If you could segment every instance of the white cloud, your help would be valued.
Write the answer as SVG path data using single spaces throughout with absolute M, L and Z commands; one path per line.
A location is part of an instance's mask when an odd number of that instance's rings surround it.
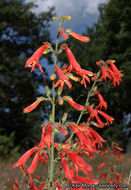
M 49 8 L 47 7 L 55 6 L 57 15 L 59 16 L 68 15 L 72 15 L 76 14 L 81 13 L 81 16 L 83 16 L 86 14 L 84 13 L 96 14 L 98 13 L 98 9 L 97 8 L 100 3 L 104 3 L 108 1 L 109 0 L 25 0 L 25 2 L 30 2 L 34 1 L 36 5 L 37 4 L 40 6 L 34 11 L 40 12 L 45 11 Z
M 36 13 L 38 13 L 49 10 L 48 9 L 48 8 L 54 6 L 55 8 L 56 17 L 57 16 L 63 16 L 68 15 L 72 17 L 72 19 L 68 22 L 67 22 L 63 25 L 67 28 L 70 28 L 76 32 L 85 32 L 86 26 L 91 26 L 95 21 L 96 23 L 99 14 L 98 9 L 98 5 L 101 3 L 105 3 L 109 1 L 107 0 L 25 0 L 25 2 L 30 2 L 34 1 L 34 3 L 38 5 L 38 8 L 35 8 L 33 11 Z M 55 27 L 56 23 L 52 23 L 51 26 L 51 33 L 53 30 L 55 31 Z M 54 34 L 52 35 L 56 35 L 56 34 L 54 31 Z M 53 37 L 54 39 L 54 36 Z

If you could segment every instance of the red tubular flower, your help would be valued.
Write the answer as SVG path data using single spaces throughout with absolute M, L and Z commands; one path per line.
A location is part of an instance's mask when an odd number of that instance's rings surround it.
M 93 119 L 94 119 L 94 116 L 98 122 L 98 124 L 94 122 L 93 124 L 98 127 L 101 128 L 105 127 L 104 126 L 104 124 L 101 120 L 98 115 L 98 110 L 96 110 L 89 106 L 86 106 L 90 112 L 90 118 L 89 116 L 88 120 Z
M 11 190 L 13 190 L 20 189 L 19 184 L 17 180 L 18 179 L 15 179 L 13 184 L 11 186 Z
M 114 173 L 115 177 L 116 177 L 118 182 L 121 183 L 122 183 L 122 179 L 120 178 L 120 174 L 118 173 Z
M 102 74 L 101 78 L 100 79 L 101 81 L 104 77 L 106 83 L 107 80 L 106 77 L 112 79 L 112 78 L 108 73 L 105 67 L 103 66 L 101 66 Z
M 106 164 L 106 162 L 104 162 L 97 167 L 99 169 L 97 170 L 102 170 L 103 168 Z
M 100 176 L 101 179 L 106 179 L 107 178 L 107 174 L 106 173 L 102 173 Z
M 42 183 L 38 189 L 39 190 L 43 190 L 43 186 L 44 188 L 46 184 Z
M 68 33 L 73 37 L 78 40 L 82 41 L 83 42 L 89 42 L 90 40 L 90 38 L 88 37 L 83 36 L 71 31 L 66 32 Z
M 65 45 L 62 45 L 62 48 L 65 49 L 66 52 L 70 63 L 70 65 L 68 69 L 67 68 L 69 74 L 74 68 L 74 73 L 75 71 L 79 71 L 80 67 L 80 66 L 76 60 L 70 49 Z
M 80 68 L 79 70 L 75 70 L 74 68 L 73 70 L 75 73 L 83 77 L 82 79 L 81 84 L 84 84 L 85 87 L 87 87 L 86 84 L 85 80 L 87 80 L 90 83 L 90 80 L 88 76 L 92 76 L 96 74 L 92 73 L 91 71 L 85 70 Z M 88 76 L 87 75 L 88 75 Z
M 47 130 L 47 133 L 44 139 L 44 141 L 46 144 L 50 152 L 51 139 L 52 133 L 52 129 L 53 123 L 49 123 Z
M 61 127 L 58 123 L 57 126 L 58 128 L 62 134 L 67 135 L 68 133 L 68 131 L 63 129 L 62 126 Z
M 63 29 L 61 28 L 58 29 L 58 30 L 60 33 L 63 39 L 68 39 L 68 34 L 64 33 Z
M 88 140 L 80 130 L 76 133 L 77 135 L 80 140 L 82 147 L 87 150 L 88 152 L 93 153 L 93 149 L 91 144 L 88 137 Z M 87 148 L 85 148 L 85 147 L 86 147 Z
M 116 74 L 120 77 L 124 76 L 117 68 L 114 63 L 116 61 L 112 60 L 109 60 L 108 62 L 110 65 L 114 73 L 118 73 Z
M 28 113 L 35 109 L 43 99 L 44 98 L 38 98 L 36 101 L 29 106 L 24 109 L 23 111 L 24 113 Z
M 110 84 L 113 84 L 115 87 L 117 83 L 118 87 L 119 85 L 121 80 L 121 76 L 117 73 L 113 72 L 113 71 L 109 66 L 107 69 L 108 72 L 111 76 L 113 80 L 114 81 Z
M 96 93 L 98 97 L 100 102 L 98 106 L 95 107 L 98 108 L 100 107 L 100 111 L 102 108 L 103 105 L 106 111 L 107 108 L 107 104 L 104 100 L 101 94 L 97 91 L 94 92 Z
M 106 148 L 102 153 L 101 151 L 101 155 L 104 156 L 105 156 L 105 155 L 108 151 L 110 149 Z
M 39 150 L 36 154 L 34 158 L 32 163 L 28 169 L 28 173 L 30 174 L 33 173 L 36 168 L 40 155 L 41 150 Z
M 31 72 L 32 72 L 36 65 L 40 70 L 42 73 L 43 71 L 43 70 L 38 62 L 39 59 L 45 50 L 45 49 L 49 47 L 49 44 L 47 43 L 43 45 L 38 49 L 37 49 L 35 53 L 26 61 L 25 68 L 30 67 L 32 67 Z
M 91 179 L 84 177 L 74 176 L 73 179 L 75 182 L 89 184 L 96 184 L 100 182 L 97 180 Z
M 58 74 L 59 78 L 59 80 L 55 83 L 57 84 L 52 85 L 56 88 L 60 83 L 61 89 L 61 93 L 63 90 L 64 83 L 66 83 L 70 90 L 72 87 L 72 86 L 70 82 L 69 83 L 69 79 L 59 67 L 56 67 L 56 70 Z
M 59 156 L 61 157 L 62 163 L 62 167 L 63 165 L 65 175 L 69 180 L 72 179 L 73 175 L 73 174 L 69 167 L 65 158 L 61 152 L 60 151 Z
M 108 125 L 108 127 L 110 122 L 111 124 L 114 119 L 115 121 L 115 119 L 104 112 L 99 110 L 96 111 L 103 116 L 107 121 L 108 122 L 104 125 Z
M 55 186 L 59 189 L 57 190 L 63 190 L 60 185 L 56 182 L 55 181 L 54 186 Z
M 79 104 L 78 104 L 72 100 L 72 98 L 65 96 L 64 99 L 74 108 L 80 111 L 84 111 L 84 106 L 83 106 Z
M 29 159 L 29 158 L 37 149 L 37 147 L 34 147 L 32 148 L 25 153 L 13 166 L 14 167 L 19 167 L 17 166 L 21 167 L 24 167 L 25 162 Z
M 92 171 L 92 170 L 91 166 L 84 161 L 79 155 L 71 151 L 65 150 L 62 151 L 66 153 L 64 154 L 67 154 L 69 158 L 70 158 L 72 162 L 80 168 L 90 171 Z
M 95 138 L 95 143 L 96 141 L 99 145 L 101 142 L 105 142 L 107 141 L 103 139 L 95 130 L 90 127 L 88 127 L 88 129 L 93 136 L 94 140 Z

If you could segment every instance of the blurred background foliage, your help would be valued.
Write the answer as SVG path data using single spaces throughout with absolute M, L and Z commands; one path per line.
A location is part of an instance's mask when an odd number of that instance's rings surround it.
M 25 70 L 24 67 L 26 61 L 32 54 L 36 49 L 42 45 L 44 41 L 50 41 L 50 34 L 48 30 L 49 24 L 53 15 L 53 8 L 51 8 L 46 12 L 36 15 L 30 11 L 34 5 L 31 3 L 27 4 L 23 4 L 22 1 L 12 0 L 7 1 L 5 0 L 1 0 L 0 3 L 0 154 L 5 156 L 6 152 L 8 157 L 10 152 L 11 154 L 11 149 L 19 146 L 19 150 L 27 149 L 35 143 L 38 139 L 37 135 L 38 131 L 37 129 L 43 119 L 40 113 L 40 107 L 29 115 L 23 114 L 23 109 L 35 101 L 37 96 L 41 95 L 38 89 L 39 85 L 44 82 L 39 73 L 38 72 L 38 76 L 34 71 L 31 75 L 29 69 Z M 51 59 L 48 55 L 47 58 L 50 62 Z M 47 75 L 46 70 L 43 74 Z
M 24 108 L 32 103 L 42 92 L 39 90 L 40 84 L 44 84 L 42 76 L 39 72 L 30 74 L 28 69 L 26 70 L 23 68 L 28 57 L 45 41 L 51 42 L 49 28 L 50 22 L 54 13 L 54 8 L 51 8 L 46 12 L 36 15 L 29 10 L 34 6 L 32 3 L 26 4 L 16 0 L 1 0 L 0 3 L 0 80 L 0 154 L 6 156 L 12 155 L 12 148 L 16 151 L 23 151 L 37 142 L 39 135 L 40 124 L 48 118 L 49 107 L 45 104 L 34 111 L 27 115 L 22 113 L 23 109 Z M 111 0 L 106 4 L 101 4 L 99 8 L 100 15 L 98 22 L 91 27 L 87 27 L 87 31 L 84 35 L 90 36 L 91 42 L 89 43 L 83 43 L 71 38 L 67 42 L 81 67 L 85 69 L 97 72 L 99 68 L 96 65 L 96 61 L 100 60 L 115 59 L 116 61 L 116 65 L 122 72 L 125 75 L 119 87 L 115 87 L 108 83 L 99 86 L 100 91 L 103 95 L 109 106 L 108 107 L 107 113 L 115 118 L 115 122 L 108 128 L 100 129 L 95 128 L 101 135 L 110 142 L 114 141 L 119 143 L 125 149 L 130 136 L 131 122 L 130 116 L 131 112 L 131 103 L 130 99 L 131 95 L 131 32 L 131 1 L 125 0 Z M 77 103 L 84 104 L 86 95 L 89 89 L 89 84 L 86 90 L 83 86 L 78 83 L 72 83 L 73 87 L 70 93 L 69 89 L 64 90 L 65 94 L 71 95 L 75 101 L 78 97 Z M 76 121 L 76 119 L 80 114 L 73 109 L 69 113 L 69 120 Z M 65 108 L 65 102 L 63 106 L 58 106 L 57 113 L 57 119 L 63 115 L 63 111 Z M 63 64 L 67 62 L 66 54 L 64 52 L 59 57 L 59 59 Z M 47 62 L 52 62 L 50 54 L 46 56 Z M 45 69 L 44 74 L 45 78 L 49 78 Z M 87 116 L 81 119 L 81 121 L 87 121 Z M 128 115 L 127 119 L 124 118 Z

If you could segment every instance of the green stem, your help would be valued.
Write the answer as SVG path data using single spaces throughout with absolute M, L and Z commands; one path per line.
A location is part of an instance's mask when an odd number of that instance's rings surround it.
M 86 106 L 88 102 L 91 94 L 96 84 L 97 80 L 95 80 L 90 91 L 89 91 L 85 104 Z M 77 121 L 77 125 L 78 125 L 84 113 L 84 111 L 82 111 L 79 116 L 79 117 Z M 73 132 L 70 137 L 69 144 L 70 144 L 72 139 L 74 135 L 74 132 Z
M 85 104 L 86 106 L 88 102 L 91 94 L 96 84 L 97 80 L 95 80 L 90 91 L 89 91 Z M 82 111 L 77 121 L 77 125 L 78 125 L 83 115 L 84 111 Z
M 52 187 L 53 181 L 54 167 L 54 147 L 52 144 L 51 148 L 50 161 L 50 178 L 49 176 L 50 187 Z M 54 124 L 55 120 L 55 89 L 53 85 L 53 89 L 52 102 L 52 121 Z M 56 66 L 57 56 L 58 42 L 59 34 L 58 32 L 57 37 L 56 44 L 54 54 L 54 70 Z M 52 139 L 54 142 L 54 134 L 55 134 L 53 129 L 52 132 Z M 53 84 L 54 86 L 54 81 Z

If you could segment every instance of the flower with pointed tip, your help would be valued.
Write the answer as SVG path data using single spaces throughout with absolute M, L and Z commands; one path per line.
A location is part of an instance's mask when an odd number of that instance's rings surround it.
M 102 109 L 102 105 L 105 109 L 106 111 L 107 107 L 107 104 L 104 100 L 101 94 L 97 91 L 94 92 L 96 93 L 98 97 L 100 102 L 98 106 L 95 107 L 98 108 L 100 107 L 100 111 Z
M 79 70 L 81 67 L 80 66 L 76 60 L 73 54 L 69 48 L 64 44 L 61 46 L 64 50 L 65 49 L 67 55 L 70 63 L 70 65 L 67 70 L 66 73 L 68 71 L 69 74 L 74 68 L 74 73 L 75 71 L 79 71 Z
M 64 150 L 62 151 L 66 154 L 67 154 L 71 161 L 81 169 L 86 169 L 84 170 L 92 171 L 92 170 L 91 166 L 84 161 L 80 156 L 72 151 Z
M 84 177 L 75 176 L 72 178 L 74 182 L 75 181 L 77 183 L 90 184 L 96 184 L 100 182 L 97 180 L 91 179 Z
M 68 34 L 64 33 L 63 29 L 62 28 L 58 28 L 58 30 L 60 33 L 63 39 L 68 39 Z
M 65 31 L 71 35 L 71 36 L 80 41 L 85 42 L 89 42 L 90 40 L 90 38 L 85 36 L 83 36 L 71 31 L 72 30 L 67 30 Z
M 25 163 L 29 158 L 37 149 L 36 145 L 35 147 L 34 147 L 30 149 L 17 161 L 13 166 L 14 167 L 18 167 L 18 166 L 24 170 L 24 167 Z
M 101 66 L 102 74 L 102 75 L 99 80 L 102 80 L 104 77 L 105 81 L 106 83 L 107 81 L 106 77 L 107 78 L 113 79 L 112 78 L 109 74 L 104 66 Z
M 101 128 L 105 127 L 104 126 L 104 124 L 99 117 L 98 114 L 97 110 L 92 108 L 93 107 L 87 106 L 86 107 L 89 111 L 90 112 L 90 116 L 89 116 L 88 120 L 93 119 L 95 118 L 93 117 L 95 117 L 98 123 L 96 123 L 94 122 L 93 124 L 98 127 Z
M 74 72 L 79 75 L 82 76 L 82 81 L 81 81 L 81 84 L 84 84 L 85 87 L 87 87 L 85 80 L 87 80 L 90 83 L 90 80 L 88 76 L 92 76 L 95 75 L 93 72 L 81 68 L 78 70 L 73 69 Z M 87 75 L 89 75 L 87 76 Z
M 74 108 L 80 111 L 84 111 L 84 106 L 81 105 L 76 103 L 77 102 L 74 102 L 72 98 L 67 96 L 62 97 Z
M 32 67 L 31 72 L 32 72 L 36 65 L 38 67 L 41 72 L 43 72 L 43 68 L 42 70 L 40 63 L 39 65 L 38 61 L 45 50 L 45 49 L 50 47 L 49 43 L 45 43 L 45 44 L 40 47 L 40 48 L 36 50 L 34 54 L 26 61 L 25 68 L 30 67 Z
M 36 154 L 32 162 L 32 163 L 28 169 L 28 173 L 30 174 L 33 173 L 36 168 L 37 164 L 39 160 L 41 150 L 39 150 Z
M 17 180 L 17 179 L 15 179 L 13 184 L 11 186 L 11 190 L 21 189 L 20 188 L 19 184 Z
M 98 170 L 102 170 L 103 168 L 106 164 L 106 162 L 101 163 L 98 167 L 97 166 Z
M 24 109 L 23 111 L 24 113 L 28 113 L 32 111 L 38 106 L 41 101 L 43 101 L 43 97 L 39 97 L 38 99 L 37 97 L 37 100 L 29 106 Z
M 60 185 L 56 182 L 55 181 L 54 186 L 55 186 L 59 189 L 57 190 L 63 190 Z
M 104 112 L 99 110 L 97 110 L 98 113 L 104 117 L 107 121 L 105 125 L 109 126 L 109 123 L 113 124 L 112 123 L 112 121 L 115 120 L 115 119 Z
M 69 167 L 67 161 L 61 152 L 60 151 L 59 156 L 61 157 L 62 163 L 62 167 L 63 165 L 65 175 L 69 180 L 72 179 L 73 175 L 73 173 L 71 169 Z
M 55 83 L 57 84 L 52 85 L 56 88 L 60 83 L 61 89 L 61 93 L 63 90 L 64 83 L 66 83 L 70 90 L 72 87 L 72 86 L 70 82 L 69 83 L 69 79 L 59 67 L 57 67 L 55 68 L 58 74 L 59 78 L 59 80 Z

